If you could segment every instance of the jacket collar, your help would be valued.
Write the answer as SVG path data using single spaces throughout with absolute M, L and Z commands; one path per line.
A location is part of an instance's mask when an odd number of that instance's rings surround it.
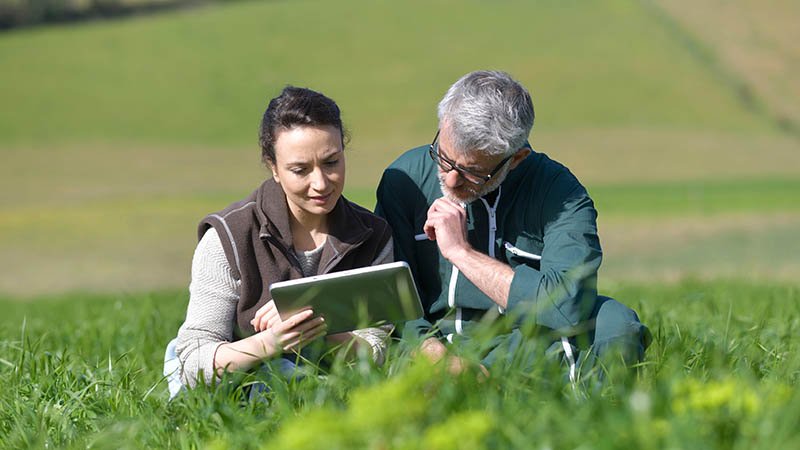
M 532 165 L 536 164 L 539 158 L 539 154 L 532 150 L 530 154 L 525 159 L 521 161 L 519 165 L 509 172 L 503 182 L 498 187 L 502 187 L 502 191 L 505 193 L 511 193 L 516 191 L 522 181 L 526 177 L 531 175 L 529 172 Z M 491 192 L 486 194 L 484 197 L 488 197 L 494 199 L 498 190 L 496 189 Z M 473 203 L 477 202 L 481 199 L 476 199 Z M 494 202 L 490 201 L 491 205 Z

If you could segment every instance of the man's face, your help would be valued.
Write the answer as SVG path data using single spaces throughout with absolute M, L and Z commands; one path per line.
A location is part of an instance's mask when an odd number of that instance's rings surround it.
M 445 197 L 456 202 L 467 204 L 495 190 L 504 180 L 510 169 L 511 164 L 506 160 L 504 164 L 505 155 L 489 155 L 481 151 L 455 152 L 452 143 L 452 136 L 447 126 L 441 129 L 438 139 L 438 145 L 434 146 L 441 159 L 446 162 L 438 166 L 438 175 L 441 189 Z M 473 182 L 457 170 L 465 171 L 481 176 L 489 175 L 499 165 L 503 166 L 484 184 Z M 447 171 L 442 166 L 455 165 L 457 169 Z

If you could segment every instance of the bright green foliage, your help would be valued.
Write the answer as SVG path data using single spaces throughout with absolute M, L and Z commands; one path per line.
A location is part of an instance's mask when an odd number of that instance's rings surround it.
M 589 189 L 600 212 L 605 215 L 631 217 L 708 216 L 721 213 L 784 213 L 800 211 L 800 204 L 797 200 L 797 196 L 800 191 L 800 178 L 773 178 L 764 179 L 747 179 L 719 181 L 703 181 L 629 184 L 623 185 L 602 185 Z
M 256 125 L 268 99 L 288 83 L 317 88 L 339 101 L 358 142 L 370 143 L 369 151 L 386 151 L 376 146 L 402 138 L 432 136 L 435 125 L 435 103 L 458 76 L 477 68 L 500 68 L 510 72 L 531 89 L 537 109 L 537 129 L 571 129 L 589 127 L 625 127 L 768 132 L 774 127 L 743 103 L 736 92 L 707 67 L 707 63 L 681 44 L 657 14 L 640 2 L 608 0 L 587 3 L 542 1 L 456 2 L 444 0 L 402 2 L 355 0 L 344 2 L 309 1 L 233 3 L 120 22 L 94 23 L 83 26 L 23 30 L 0 36 L 0 60 L 9 70 L 0 71 L 0 97 L 8 107 L 0 108 L 0 144 L 38 147 L 67 142 L 154 143 L 188 145 L 246 145 L 254 143 Z
M 351 364 L 336 359 L 329 370 L 313 369 L 301 379 L 273 379 L 262 401 L 247 401 L 246 392 L 235 383 L 186 392 L 169 404 L 166 400 L 166 385 L 160 374 L 163 347 L 182 321 L 186 301 L 184 292 L 115 297 L 67 295 L 22 303 L 9 298 L 0 302 L 5 313 L 0 329 L 0 447 L 189 448 L 398 448 L 402 449 L 563 448 L 737 448 L 796 448 L 800 441 L 795 429 L 800 407 L 800 362 L 795 356 L 800 348 L 796 330 L 800 323 L 800 290 L 795 286 L 716 281 L 657 286 L 621 285 L 608 292 L 636 308 L 655 338 L 640 368 L 626 375 L 617 373 L 602 386 L 591 376 L 574 389 L 566 380 L 563 366 L 545 358 L 532 372 L 521 373 L 513 361 L 493 371 L 490 379 L 481 379 L 474 368 L 459 377 L 410 356 L 401 346 L 395 346 L 385 367 L 377 368 L 364 359 Z M 246 384 L 258 380 L 250 376 L 228 379 Z M 479 356 L 466 350 L 465 357 L 474 360 Z
M 266 100 L 288 82 L 319 89 L 338 100 L 354 139 L 348 153 L 348 197 L 367 205 L 374 203 L 374 185 L 390 154 L 431 139 L 435 128 L 435 104 L 450 83 L 469 69 L 496 68 L 509 71 L 532 90 L 538 118 L 532 140 L 560 134 L 542 149 L 558 160 L 565 145 L 573 144 L 595 174 L 622 167 L 602 184 L 587 184 L 600 210 L 601 238 L 611 240 L 614 222 L 630 248 L 610 256 L 601 274 L 601 291 L 634 306 L 655 337 L 643 363 L 632 374 L 616 373 L 601 386 L 591 374 L 573 389 L 558 361 L 542 357 L 544 342 L 523 349 L 542 361 L 531 371 L 519 371 L 521 358 L 509 359 L 483 381 L 474 367 L 458 378 L 413 358 L 398 345 L 379 369 L 363 358 L 351 363 L 333 359 L 331 369 L 311 368 L 304 378 L 272 380 L 263 401 L 248 401 L 245 386 L 261 380 L 254 376 L 230 376 L 231 384 L 192 390 L 168 404 L 161 366 L 164 347 L 185 316 L 186 292 L 170 291 L 131 295 L 64 294 L 48 298 L 0 299 L 0 448 L 329 448 L 474 449 L 487 448 L 706 449 L 799 448 L 800 292 L 796 284 L 726 281 L 602 285 L 610 279 L 627 279 L 635 268 L 678 267 L 700 276 L 707 267 L 752 280 L 754 262 L 773 275 L 782 268 L 796 275 L 797 177 L 792 174 L 794 147 L 747 92 L 737 92 L 739 73 L 721 69 L 712 48 L 686 36 L 650 3 L 627 0 L 576 1 L 369 1 L 329 2 L 308 0 L 287 2 L 244 2 L 121 21 L 12 31 L 0 36 L 0 152 L 4 156 L 0 219 L 3 289 L 25 294 L 65 286 L 141 289 L 186 284 L 196 219 L 245 195 L 265 175 L 257 168 L 256 126 Z M 699 223 L 709 227 L 687 244 L 679 230 Z M 662 163 L 675 153 L 684 157 L 663 169 L 640 155 L 660 154 Z M 468 346 L 462 356 L 475 363 L 481 356 Z M 616 277 L 602 276 L 617 263 Z M 624 166 L 633 154 L 641 164 Z M 647 228 L 670 220 L 665 229 Z

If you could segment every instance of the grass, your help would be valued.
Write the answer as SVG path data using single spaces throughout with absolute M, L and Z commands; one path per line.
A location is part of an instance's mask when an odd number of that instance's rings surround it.
M 120 21 L 20 30 L 0 35 L 0 244 L 0 448 L 75 448 L 599 448 L 798 448 L 798 327 L 800 320 L 796 231 L 800 225 L 796 196 L 800 175 L 797 124 L 793 5 L 713 4 L 709 7 L 660 2 L 661 9 L 629 0 L 584 3 L 536 1 L 305 2 L 245 2 Z M 164 346 L 185 316 L 186 292 L 168 287 L 186 286 L 197 219 L 249 193 L 265 175 L 259 167 L 254 131 L 267 99 L 287 83 L 311 86 L 340 102 L 353 137 L 348 153 L 348 197 L 369 206 L 381 169 L 404 149 L 431 140 L 435 126 L 435 104 L 449 84 L 469 69 L 507 69 L 532 90 L 537 112 L 533 146 L 568 165 L 587 186 L 598 204 L 605 257 L 600 289 L 634 307 L 654 333 L 654 342 L 635 374 L 617 374 L 598 389 L 591 377 L 576 393 L 565 380 L 563 369 L 545 361 L 533 371 L 521 372 L 513 362 L 479 384 L 473 373 L 456 379 L 416 361 L 397 347 L 385 367 L 335 364 L 325 377 L 273 383 L 268 404 L 245 402 L 237 387 L 193 391 L 168 404 L 160 371 Z
M 363 364 L 335 366 L 325 378 L 312 377 L 293 382 L 274 382 L 269 404 L 243 402 L 240 389 L 195 390 L 168 404 L 165 384 L 160 375 L 163 346 L 183 320 L 186 293 L 170 291 L 131 296 L 58 295 L 21 303 L 9 297 L 0 301 L 6 316 L 0 324 L 0 380 L 5 388 L 0 395 L 0 447 L 91 447 L 332 448 L 530 448 L 531 441 L 544 448 L 572 448 L 589 445 L 593 448 L 793 448 L 800 440 L 794 429 L 799 411 L 797 384 L 800 379 L 800 364 L 795 357 L 800 343 L 794 331 L 800 323 L 800 292 L 795 284 L 686 281 L 677 285 L 619 284 L 606 291 L 636 308 L 655 338 L 637 375 L 618 375 L 599 389 L 591 382 L 577 395 L 563 379 L 563 370 L 544 361 L 531 373 L 519 373 L 512 364 L 495 372 L 489 380 L 479 384 L 473 374 L 450 378 L 398 351 L 382 369 Z
M 603 185 L 589 189 L 598 209 L 603 215 L 628 217 L 635 216 L 661 217 L 672 216 L 713 215 L 725 212 L 743 212 L 760 213 L 800 211 L 796 197 L 800 189 L 800 178 L 783 179 L 777 178 L 767 179 L 657 183 L 649 184 Z
M 720 83 L 719 72 L 675 35 L 677 31 L 650 7 L 628 0 L 607 0 L 577 7 L 573 2 L 463 2 L 456 5 L 448 0 L 404 3 L 355 1 L 335 3 L 308 0 L 300 2 L 241 2 L 118 21 L 11 31 L 0 35 L 0 59 L 8 69 L 0 72 L 0 232 L 0 291 L 26 296 L 72 289 L 140 291 L 185 285 L 197 219 L 249 193 L 263 178 L 255 145 L 256 125 L 267 100 L 288 82 L 315 87 L 339 100 L 353 138 L 348 153 L 348 196 L 370 207 L 374 202 L 373 190 L 383 168 L 404 149 L 430 141 L 435 127 L 435 104 L 450 83 L 468 70 L 485 67 L 507 69 L 532 90 L 538 117 L 532 139 L 535 147 L 566 163 L 596 195 L 602 218 L 642 217 L 658 206 L 657 216 L 743 213 L 749 207 L 753 216 L 794 208 L 790 199 L 800 173 L 800 158 L 795 137 L 782 133 L 769 114 L 750 108 L 730 83 Z
M 778 0 L 751 9 L 747 2 L 710 1 L 697 8 L 688 8 L 692 3 L 681 1 L 662 1 L 656 2 L 681 29 L 680 33 L 688 36 L 689 40 L 713 51 L 710 58 L 722 73 L 735 84 L 742 97 L 749 98 L 753 106 L 761 109 L 784 129 L 796 135 L 800 134 L 800 108 L 794 100 L 800 93 L 800 77 L 796 76 L 800 63 L 800 50 L 796 44 L 797 31 L 787 24 L 796 22 L 800 17 L 800 8 L 794 1 Z
M 0 247 L 4 256 L 0 261 L 0 291 L 29 297 L 39 293 L 83 288 L 99 291 L 118 289 L 132 293 L 164 286 L 187 286 L 192 251 L 196 243 L 195 232 L 197 220 L 209 212 L 220 209 L 235 199 L 244 197 L 248 191 L 198 191 L 179 195 L 128 194 L 82 200 L 75 206 L 71 204 L 10 209 L 0 212 Z M 629 261 L 652 260 L 657 264 L 638 265 L 638 279 L 647 274 L 686 273 L 687 267 L 698 268 L 711 275 L 730 274 L 732 267 L 728 249 L 739 248 L 743 238 L 756 250 L 748 261 L 754 274 L 767 275 L 774 272 L 775 261 L 770 252 L 776 249 L 787 256 L 780 280 L 790 278 L 798 272 L 790 253 L 798 250 L 791 228 L 798 222 L 790 217 L 800 215 L 795 198 L 800 186 L 796 179 L 756 179 L 727 182 L 643 183 L 589 187 L 600 212 L 601 237 L 609 237 L 605 248 L 611 267 L 628 267 Z M 369 188 L 353 188 L 346 192 L 351 199 L 371 207 L 374 203 L 374 191 Z M 679 257 L 660 257 L 665 249 L 667 255 L 679 253 L 679 243 L 688 249 L 703 248 L 686 261 Z M 776 215 L 790 216 L 789 222 L 770 222 Z M 614 276 L 625 275 L 626 271 L 617 269 Z M 731 229 L 730 223 L 743 225 Z M 52 234 L 57 222 L 58 234 Z
M 9 69 L 0 73 L 0 96 L 9 107 L 0 109 L 0 143 L 3 147 L 95 142 L 186 145 L 239 146 L 253 142 L 255 127 L 267 100 L 288 82 L 315 87 L 339 100 L 354 134 L 371 149 L 383 143 L 433 135 L 435 102 L 457 77 L 474 68 L 505 68 L 531 88 L 539 112 L 539 126 L 545 129 L 619 126 L 769 132 L 775 128 L 745 106 L 680 44 L 648 9 L 633 1 L 603 1 L 577 7 L 569 2 L 459 2 L 457 14 L 450 14 L 455 6 L 449 1 L 398 3 L 356 0 L 337 4 L 319 1 L 235 3 L 124 21 L 15 31 L 0 36 L 0 58 Z

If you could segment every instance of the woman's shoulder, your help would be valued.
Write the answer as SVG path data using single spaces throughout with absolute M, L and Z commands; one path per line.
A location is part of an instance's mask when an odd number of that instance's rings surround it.
M 358 220 L 363 223 L 366 227 L 378 232 L 391 234 L 391 230 L 387 221 L 366 208 L 343 197 L 342 197 L 350 213 Z

